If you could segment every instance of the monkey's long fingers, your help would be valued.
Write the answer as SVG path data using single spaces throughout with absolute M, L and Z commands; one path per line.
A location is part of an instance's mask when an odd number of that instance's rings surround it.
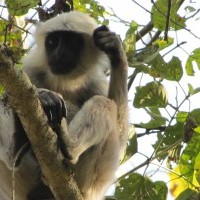
M 109 31 L 109 30 L 107 27 L 103 26 L 104 27 L 100 27 L 95 30 L 93 36 L 95 45 L 101 50 L 105 52 L 109 57 L 111 60 L 112 66 L 113 66 L 117 65 L 121 57 L 122 47 L 122 45 L 119 37 L 113 32 Z
M 47 116 L 50 123 L 53 128 L 59 126 L 61 123 L 62 118 L 65 117 L 66 119 L 66 108 L 64 100 L 61 95 L 51 91 L 44 89 L 38 89 L 39 93 L 39 97 L 44 110 Z

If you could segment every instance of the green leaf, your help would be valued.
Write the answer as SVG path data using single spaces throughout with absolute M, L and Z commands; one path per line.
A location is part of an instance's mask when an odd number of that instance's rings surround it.
M 200 48 L 198 48 L 194 50 L 188 58 L 186 64 L 185 69 L 186 67 L 186 72 L 188 76 L 194 76 L 194 72 L 195 73 L 193 66 L 194 67 L 193 63 L 197 63 L 195 64 L 197 65 L 199 70 L 200 70 Z
M 196 157 L 199 155 L 200 149 L 200 134 L 198 133 L 194 133 L 192 137 L 187 145 L 180 158 L 179 165 L 180 171 L 182 175 L 184 175 L 191 183 L 193 180 L 193 178 L 195 170 Z
M 155 81 L 149 83 L 145 86 L 140 87 L 136 87 L 136 92 L 133 104 L 136 108 L 147 107 L 165 107 L 167 104 L 167 95 L 166 91 L 164 87 L 161 83 Z
M 147 129 L 154 129 L 158 128 L 163 125 L 164 125 L 166 120 L 163 118 L 154 118 L 149 121 L 150 122 L 144 123 L 140 123 L 140 126 Z
M 7 32 L 6 37 L 6 42 L 9 43 L 10 46 L 17 46 L 18 42 L 19 44 L 21 40 L 22 42 L 22 31 L 18 30 L 19 31 L 13 31 L 15 32 L 9 31 Z M 8 22 L 4 20 L 0 20 L 0 42 L 4 43 L 5 41 L 5 34 L 7 30 L 7 28 L 9 24 Z M 20 47 L 21 49 L 21 46 Z
M 191 197 L 195 197 L 197 194 L 198 193 L 193 190 L 189 188 L 188 188 L 181 193 L 179 195 L 176 199 L 177 200 L 188 200 L 195 199 Z
M 188 120 L 190 120 L 195 124 L 199 126 L 200 126 L 200 108 L 196 109 L 195 109 L 189 113 L 188 118 Z
M 165 31 L 166 26 L 167 14 L 169 8 L 168 5 L 169 0 L 157 0 L 152 8 L 152 21 L 154 25 L 154 27 L 162 31 Z M 185 26 L 185 19 L 179 16 L 177 13 L 180 6 L 181 0 L 172 0 L 171 3 L 170 20 L 169 27 L 175 30 L 183 29 Z
M 194 89 L 192 85 L 190 83 L 188 84 L 189 94 L 193 94 Z
M 158 181 L 154 183 L 149 179 L 139 174 L 135 173 L 130 175 L 126 178 L 122 179 L 119 183 L 119 185 L 116 189 L 116 195 L 117 199 L 122 200 L 126 199 L 127 200 L 151 200 L 153 199 L 166 200 L 167 192 L 167 188 L 165 183 L 161 181 Z
M 177 122 L 175 125 L 167 127 L 164 133 L 164 135 L 162 134 L 157 134 L 157 138 L 158 138 L 156 142 L 153 146 L 156 151 L 156 154 L 161 154 L 159 153 L 165 152 L 162 157 L 158 158 L 160 159 L 164 159 L 168 154 L 170 152 L 165 150 L 167 149 L 181 139 L 182 139 L 184 132 L 184 123 Z M 177 152 L 177 149 L 176 150 Z
M 175 125 L 167 127 L 164 134 L 165 135 L 163 139 L 162 145 L 165 146 L 165 145 L 169 145 L 173 144 L 182 138 L 184 131 L 184 123 L 180 123 L 178 121 Z
M 185 123 L 187 119 L 188 113 L 189 112 L 185 112 L 181 111 L 177 113 L 176 118 L 177 122 L 180 122 Z
M 188 12 L 193 12 L 197 10 L 193 7 L 191 6 L 186 6 L 185 9 L 186 10 L 190 11 Z
M 124 39 L 123 43 L 124 49 L 125 49 L 128 60 L 128 61 L 132 61 L 131 60 L 135 52 L 135 31 L 136 31 L 138 26 L 137 25 L 134 21 L 133 21 L 130 26 L 126 33 L 125 39 Z
M 198 87 L 194 89 L 192 85 L 190 84 L 188 84 L 189 94 L 192 95 L 196 94 L 200 92 L 200 87 Z
M 129 139 L 127 145 L 127 146 L 124 158 L 123 157 L 122 163 L 124 163 L 126 161 L 137 152 L 137 136 L 135 131 L 135 127 L 133 126 L 131 126 L 129 130 Z
M 6 2 L 9 12 L 12 16 L 20 16 L 26 14 L 30 8 L 32 8 L 38 5 L 39 1 L 40 0 L 27 0 L 29 1 L 25 0 L 6 0 Z
M 185 70 L 186 68 L 186 72 L 188 76 L 194 76 L 194 71 L 192 63 L 193 59 L 190 57 L 189 57 L 186 63 Z
M 177 57 L 173 57 L 169 63 L 167 64 L 166 69 L 167 67 L 166 74 L 164 77 L 168 80 L 173 80 L 178 81 L 182 78 L 183 74 L 183 71 L 180 59 Z
M 183 71 L 180 59 L 178 57 L 174 57 L 169 61 L 171 62 L 166 63 L 162 57 L 163 56 L 159 55 L 149 64 L 151 64 L 151 68 L 150 68 L 148 73 L 152 76 L 156 78 L 161 78 L 172 81 L 178 81 L 182 78 L 183 74 Z
M 156 190 L 158 193 L 160 197 L 160 199 L 158 200 L 166 200 L 166 196 L 167 196 L 168 189 L 165 182 L 161 181 L 157 181 L 153 184 L 155 184 Z

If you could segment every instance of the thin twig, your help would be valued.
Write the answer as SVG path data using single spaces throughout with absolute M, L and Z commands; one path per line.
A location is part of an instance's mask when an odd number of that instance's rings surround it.
M 144 10 L 152 15 L 152 13 L 144 7 L 138 3 L 134 0 L 132 0 L 133 2 Z
M 141 29 L 136 35 L 136 41 L 138 41 L 139 40 L 152 30 L 154 26 L 152 22 L 151 21 Z
M 168 41 L 168 36 L 169 26 L 170 20 L 171 6 L 171 0 L 168 0 L 168 8 L 167 12 L 166 23 L 164 35 L 164 40 L 167 41 Z

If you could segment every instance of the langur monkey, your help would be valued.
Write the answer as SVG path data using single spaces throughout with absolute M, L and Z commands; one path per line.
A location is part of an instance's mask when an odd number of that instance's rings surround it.
M 88 15 L 75 11 L 68 13 L 64 13 L 38 25 L 36 29 L 35 38 L 36 43 L 34 48 L 26 55 L 23 61 L 24 70 L 28 75 L 32 82 L 37 87 L 38 94 L 50 125 L 58 137 L 59 143 L 59 148 L 68 162 L 74 163 L 74 177 L 80 190 L 84 200 L 103 200 L 108 187 L 115 181 L 115 172 L 119 164 L 120 155 L 125 149 L 127 138 L 127 129 L 128 125 L 127 114 L 127 59 L 120 40 L 116 34 L 112 32 L 105 26 L 98 26 L 94 19 Z M 0 160 L 1 158 L 0 173 L 4 173 L 0 177 L 0 195 L 3 200 L 11 199 L 12 193 L 11 183 L 12 165 L 16 153 L 28 140 L 18 117 L 12 109 L 2 101 L 0 105 Z M 54 199 L 53 195 L 50 190 L 41 180 L 41 173 L 36 159 L 30 148 L 22 157 L 18 164 L 15 174 L 16 190 L 15 188 L 16 200 L 31 200 Z M 110 81 L 104 72 L 108 67 L 110 70 Z

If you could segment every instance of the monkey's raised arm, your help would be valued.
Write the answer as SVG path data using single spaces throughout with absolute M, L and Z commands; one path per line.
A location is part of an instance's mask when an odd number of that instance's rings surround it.
M 127 140 L 127 129 L 128 125 L 127 123 L 128 119 L 127 92 L 127 75 L 128 65 L 126 56 L 121 42 L 119 38 L 116 34 L 116 33 L 109 31 L 109 29 L 105 26 L 101 26 L 95 30 L 93 35 L 95 44 L 98 47 L 108 55 L 110 59 L 111 63 L 111 74 L 109 88 L 108 98 L 112 99 L 116 102 L 118 110 L 118 122 L 120 134 L 120 141 L 122 145 L 123 146 L 124 146 Z

